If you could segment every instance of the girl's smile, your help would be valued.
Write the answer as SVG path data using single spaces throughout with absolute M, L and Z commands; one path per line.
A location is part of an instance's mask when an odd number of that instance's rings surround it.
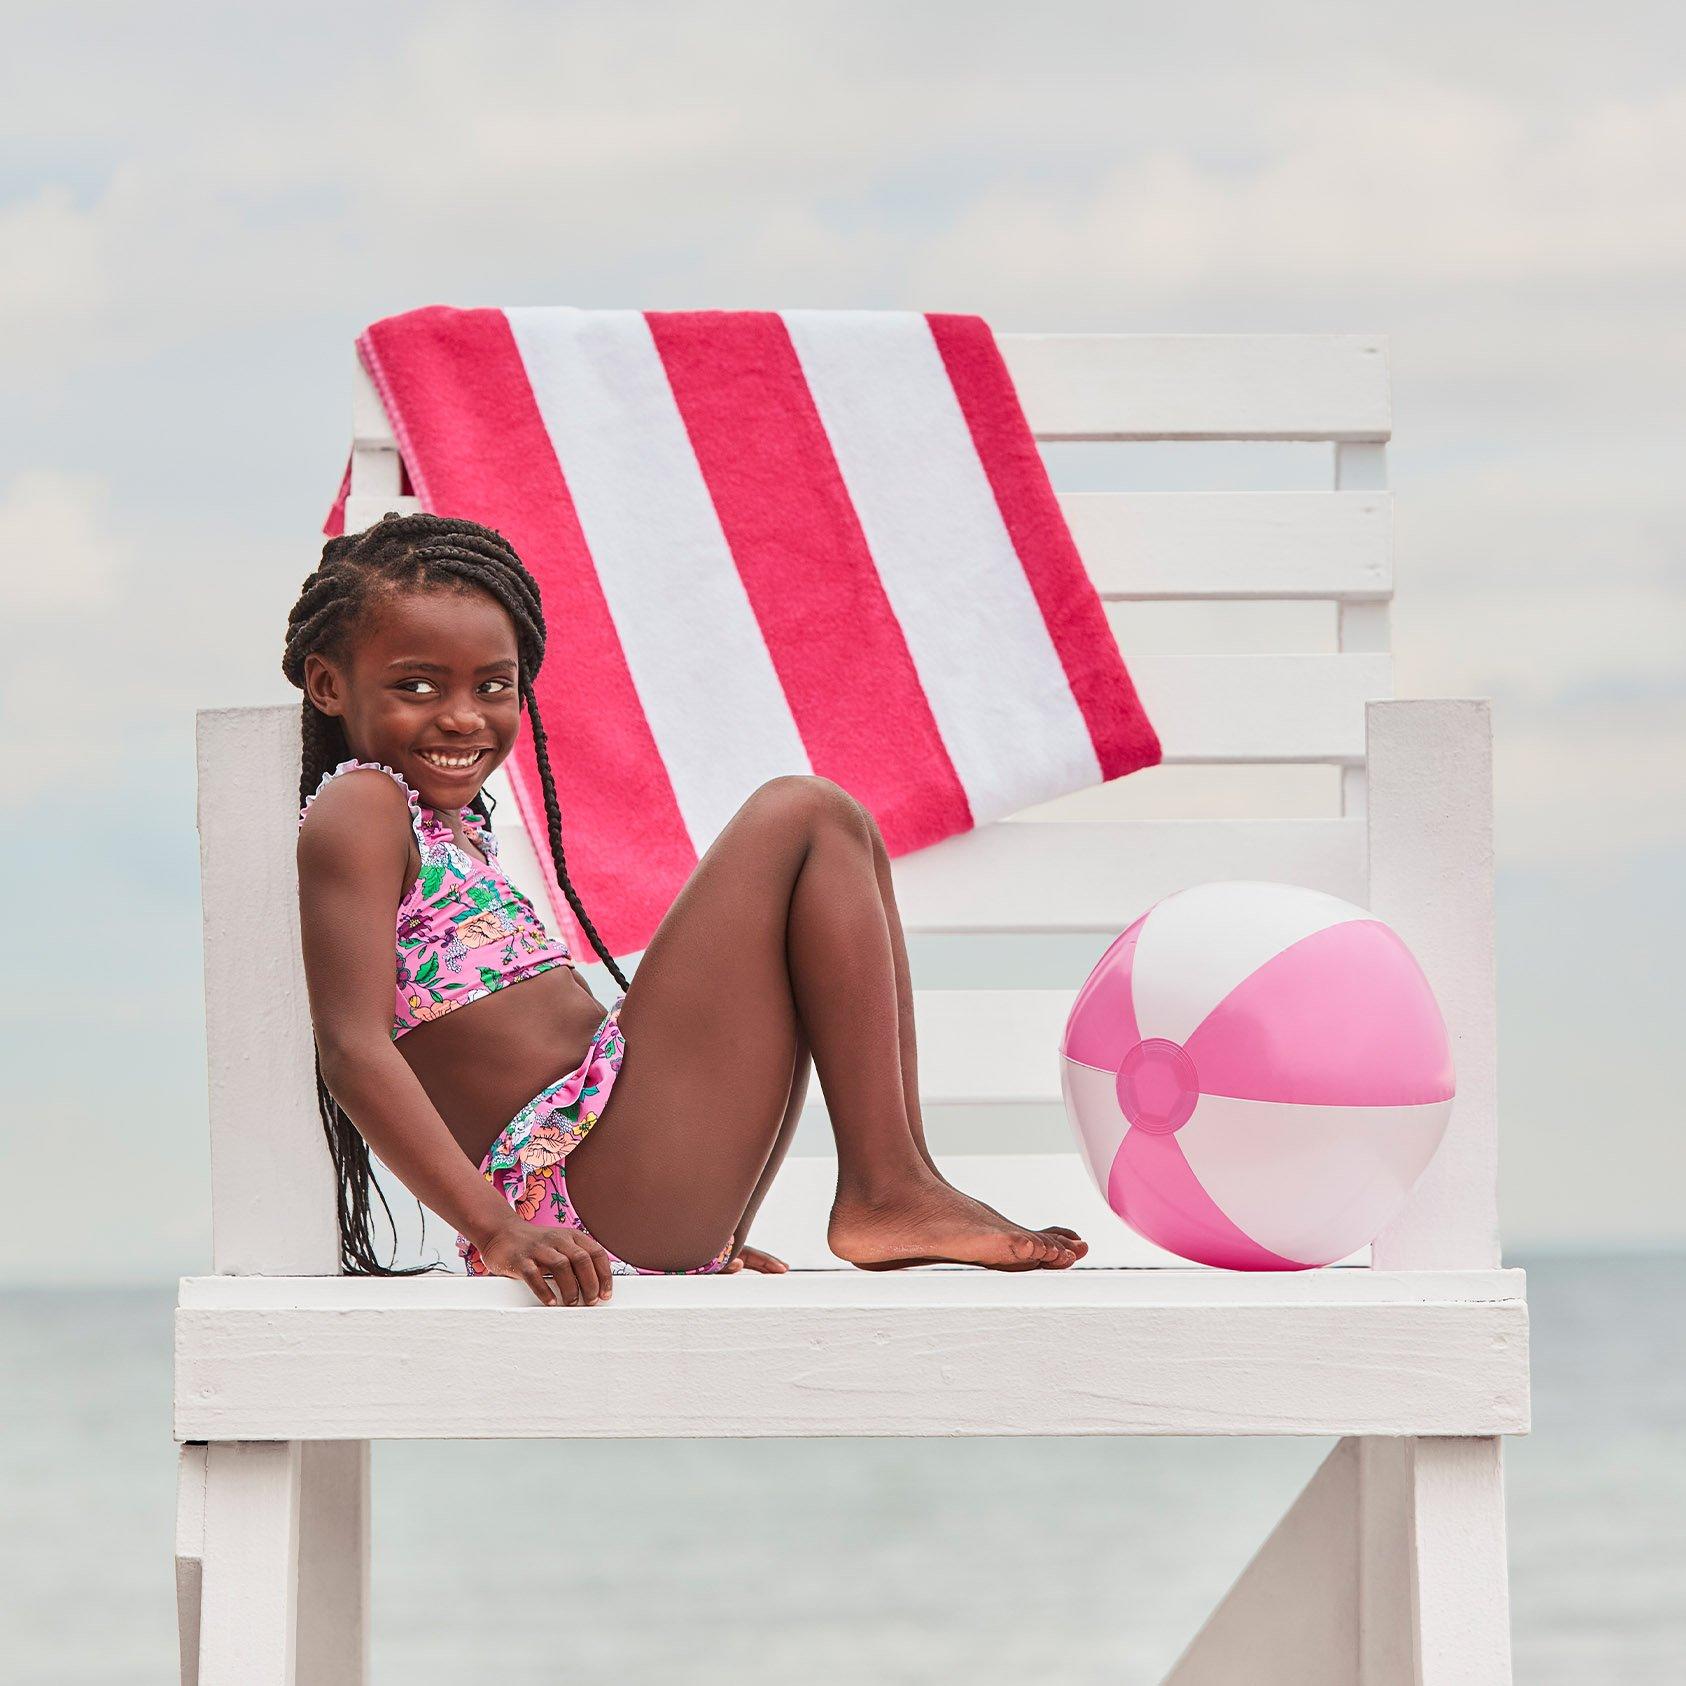
M 321 712 L 341 717 L 353 756 L 380 761 L 401 773 L 431 807 L 452 813 L 469 803 L 491 772 L 507 758 L 519 734 L 518 648 L 515 628 L 507 612 L 483 591 L 443 589 L 389 591 L 370 608 L 343 658 L 314 655 L 307 660 L 306 690 Z

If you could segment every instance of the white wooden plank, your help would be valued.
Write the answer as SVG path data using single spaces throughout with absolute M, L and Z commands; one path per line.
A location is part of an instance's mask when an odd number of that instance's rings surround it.
M 299 1680 L 314 1686 L 366 1686 L 370 1657 L 370 1448 L 366 1440 L 312 1441 L 300 1447 L 297 1647 Z
M 210 1445 L 207 1457 L 201 1639 L 198 1686 L 294 1686 L 298 1679 L 295 1648 L 300 1447 L 296 1441 L 277 1440 L 274 1444 L 227 1443 Z
M 295 859 L 300 756 L 298 712 L 294 707 L 202 711 L 198 717 L 199 822 L 211 1145 L 213 1262 L 219 1271 L 328 1271 L 338 1266 L 333 1172 L 314 1097 L 312 1041 L 299 938 Z
M 349 533 L 360 532 L 372 525 L 388 512 L 402 515 L 421 512 L 420 500 L 411 496 L 385 495 L 353 495 L 348 496 L 345 509 L 345 530 Z
M 1387 439 L 1391 428 L 1386 336 L 1357 334 L 1300 335 L 1002 334 L 996 337 L 1026 416 L 1037 438 L 1094 440 L 1221 439 L 1365 441 Z M 359 365 L 353 435 L 360 445 L 391 446 L 391 429 Z
M 1359 1656 L 1357 1546 L 1359 1440 L 1342 1439 L 1332 1451 L 1162 1682 L 1167 1686 L 1356 1686 Z
M 906 931 L 924 933 L 981 933 L 1014 931 L 1118 933 L 1161 897 L 1192 884 L 1222 879 L 1258 879 L 1297 884 L 1363 904 L 1367 896 L 1364 827 L 1357 820 L 1315 818 L 1002 823 L 971 830 L 891 860 L 897 904 Z
M 1415 1686 L 1410 1526 L 1413 1441 L 1403 1438 L 1370 1437 L 1359 1441 L 1359 1605 L 1360 1653 L 1356 1679 L 1360 1686 Z
M 397 449 L 397 445 L 381 398 L 360 357 L 354 354 L 352 362 L 352 433 L 354 445 L 365 445 L 377 448 Z
M 1364 703 L 1392 695 L 1392 658 L 1379 654 L 1238 654 L 1136 657 L 1128 663 L 1141 700 L 1160 737 L 1166 764 L 1199 764 L 1266 762 L 1361 762 L 1364 758 Z
M 351 465 L 351 479 L 348 493 L 363 497 L 395 498 L 401 493 L 403 470 L 402 462 L 397 450 L 358 444 L 353 449 Z
M 1059 1044 L 1075 995 L 1075 990 L 919 990 L 914 991 L 921 1101 L 926 1107 L 950 1104 L 1060 1104 Z M 823 1105 L 817 1080 L 810 1085 L 808 1108 Z
M 1409 1528 L 1414 1640 L 1414 1686 L 1507 1686 L 1512 1679 L 1505 1519 L 1502 1483 L 1502 1442 L 1495 1438 L 1463 1439 L 1421 1438 L 1412 1443 Z
M 734 1309 L 895 1311 L 923 1307 L 1035 1310 L 1044 1306 L 1259 1308 L 1326 1306 L 1525 1305 L 1526 1274 L 1518 1269 L 1385 1272 L 1331 1268 L 1291 1272 L 1232 1272 L 1200 1268 L 1012 1273 L 944 1266 L 885 1273 L 854 1270 L 796 1271 L 773 1278 L 746 1273 L 708 1277 L 616 1277 L 614 1307 L 680 1315 Z M 524 1285 L 501 1277 L 478 1278 L 436 1273 L 402 1278 L 335 1276 L 192 1276 L 179 1279 L 178 1310 L 182 1313 L 286 1311 L 387 1313 L 403 1317 L 422 1311 L 548 1309 L 536 1305 Z
M 1376 1242 L 1376 1261 L 1391 1268 L 1482 1267 L 1498 1262 L 1496 1053 L 1491 704 L 1487 698 L 1375 703 L 1369 710 L 1369 907 L 1399 933 L 1428 977 L 1451 1034 L 1457 1097 L 1445 1138 L 1403 1212 Z
M 1391 430 L 1386 337 L 1356 334 L 1173 335 L 1003 334 L 997 338 L 1028 421 L 1040 439 L 1161 439 L 1384 440 Z
M 1382 443 L 1338 443 L 1334 448 L 1334 485 L 1337 496 L 1381 494 L 1387 486 L 1387 446 Z M 1391 650 L 1391 607 L 1388 601 L 1355 601 L 1348 599 L 1337 604 L 1337 648 L 1344 652 Z M 1341 814 L 1360 818 L 1366 811 L 1368 773 L 1364 767 L 1348 766 L 1341 769 Z
M 961 1434 L 1498 1434 L 1526 1428 L 1526 1309 L 1520 1301 L 1228 1303 L 1220 1299 L 1143 1300 L 1131 1272 L 1002 1273 L 927 1271 L 876 1284 L 866 1303 L 815 1303 L 815 1286 L 851 1281 L 822 1272 L 770 1277 L 620 1279 L 609 1305 L 571 1312 L 509 1302 L 512 1283 L 452 1282 L 457 1291 L 488 1290 L 478 1304 L 398 1312 L 382 1284 L 383 1309 L 178 1309 L 176 1434 L 194 1438 L 541 1438 Z M 1374 1280 L 1375 1272 L 1327 1272 L 1319 1281 Z M 674 1309 L 671 1282 L 690 1303 Z
M 1197 599 L 1340 599 L 1357 602 L 1387 598 L 1393 587 L 1390 499 L 1382 492 L 1201 492 L 1128 494 L 1061 493 L 1060 507 L 1093 581 L 1104 600 Z
M 177 1605 L 179 1668 L 181 1686 L 198 1686 L 204 1540 L 207 1449 L 202 1443 L 181 1446 L 178 1457 L 174 1558 Z

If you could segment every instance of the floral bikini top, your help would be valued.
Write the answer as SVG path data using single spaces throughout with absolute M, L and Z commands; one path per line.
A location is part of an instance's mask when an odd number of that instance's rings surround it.
M 475 858 L 456 844 L 449 825 L 432 808 L 424 807 L 403 776 L 382 764 L 350 759 L 327 772 L 300 812 L 300 826 L 313 800 L 331 780 L 353 769 L 377 770 L 390 776 L 405 793 L 422 868 L 398 907 L 396 927 L 397 973 L 393 1038 L 490 993 L 562 965 L 576 966 L 565 943 L 550 935 L 531 903 L 500 870 L 496 837 L 478 815 L 465 807 L 460 813 L 485 861 Z

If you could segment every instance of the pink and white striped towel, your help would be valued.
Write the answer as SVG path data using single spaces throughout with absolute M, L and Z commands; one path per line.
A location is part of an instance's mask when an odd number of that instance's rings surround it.
M 433 306 L 373 323 L 357 345 L 393 424 L 411 486 L 425 510 L 472 518 L 505 534 L 541 582 L 550 632 L 537 692 L 550 735 L 570 875 L 601 936 L 617 956 L 642 950 L 703 851 L 756 786 L 777 774 L 817 772 L 849 790 L 874 814 L 892 856 L 1160 760 L 1160 749 L 1067 528 L 989 326 L 977 316 L 891 311 L 657 311 L 544 308 L 458 310 Z M 550 859 L 530 733 L 509 765 L 518 804 L 542 862 Z M 561 933 L 579 955 L 592 952 L 554 881 L 547 886 Z M 343 490 L 325 530 L 343 525 Z

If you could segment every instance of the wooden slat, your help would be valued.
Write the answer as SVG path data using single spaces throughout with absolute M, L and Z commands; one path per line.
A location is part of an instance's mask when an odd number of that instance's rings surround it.
M 1297 884 L 1362 904 L 1366 901 L 1365 838 L 1361 820 L 1311 818 L 1000 823 L 969 831 L 891 861 L 897 902 L 905 930 L 924 933 L 1049 932 L 1119 932 L 1161 897 L 1195 883 L 1219 879 L 1260 879 Z
M 979 1272 L 927 1270 L 893 1274 L 797 1272 L 782 1277 L 618 1278 L 610 1304 L 573 1310 L 539 1307 L 518 1282 L 491 1280 L 214 1282 L 188 1278 L 176 1319 L 176 1437 L 209 1440 L 322 1439 L 1031 1434 L 1499 1434 L 1527 1429 L 1527 1316 L 1518 1272 L 1434 1274 L 1433 1279 L 1346 1270 L 1263 1277 L 1211 1272 Z
M 334 1209 L 334 1173 L 317 1111 L 312 1080 L 312 1042 L 299 933 L 296 862 L 300 745 L 298 708 L 282 705 L 201 711 L 198 716 L 198 805 L 211 1147 L 212 1251 L 216 1269 L 229 1272 L 334 1269 L 339 1255 Z
M 1289 762 L 1361 763 L 1365 754 L 1364 709 L 1367 701 L 1392 696 L 1392 658 L 1378 654 L 1227 654 L 1136 657 L 1128 663 L 1144 706 L 1160 736 L 1166 764 Z
M 1061 1104 L 1059 1046 L 1075 989 L 1024 989 L 924 990 L 914 989 L 921 1099 L 924 1106 L 998 1104 Z M 817 1082 L 809 1090 L 809 1109 L 823 1106 Z
M 1279 600 L 1334 599 L 1350 604 L 1384 602 L 1392 593 L 1391 506 L 1385 493 L 1062 494 L 1058 500 L 1096 588 L 1105 600 Z M 347 530 L 359 532 L 390 510 L 407 514 L 421 509 L 415 497 L 352 495 L 346 507 Z
M 1386 337 L 1378 335 L 1208 335 L 1002 334 L 997 337 L 1027 419 L 1038 438 L 1049 440 L 1291 440 L 1380 441 L 1391 429 Z M 359 364 L 355 383 L 354 430 L 356 444 L 391 448 L 391 428 Z
M 1046 440 L 1384 440 L 1391 428 L 1385 335 L 1202 335 L 1004 334 L 998 340 L 1026 416 L 1038 438 Z
M 421 513 L 420 499 L 411 497 L 352 494 L 347 498 L 345 512 L 346 532 L 359 532 L 371 525 L 389 511 L 400 514 Z
M 1336 599 L 1352 602 L 1386 599 L 1392 592 L 1391 504 L 1386 494 L 1319 492 L 1069 493 L 1058 501 L 1098 592 L 1107 600 L 1194 599 Z

